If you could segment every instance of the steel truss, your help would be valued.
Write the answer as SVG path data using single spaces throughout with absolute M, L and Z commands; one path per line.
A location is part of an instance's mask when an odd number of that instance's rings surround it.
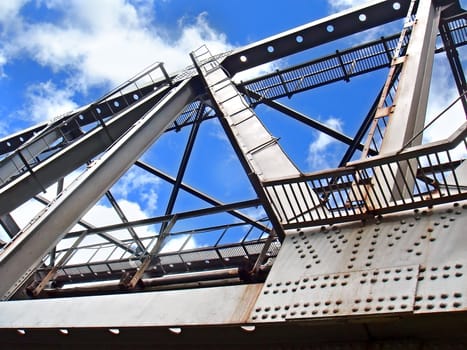
M 364 30 L 406 17 L 409 21 L 416 16 L 416 2 L 402 0 L 396 10 L 392 1 L 381 1 L 303 26 L 223 55 L 212 56 L 205 47 L 192 53 L 193 66 L 180 73 L 168 74 L 161 63 L 157 63 L 91 104 L 54 120 L 0 140 L 0 211 L 0 224 L 12 238 L 0 250 L 0 270 L 3 285 L 0 291 L 1 299 L 16 299 L 193 287 L 197 285 L 231 285 L 264 281 L 289 230 L 359 220 L 370 220 L 379 215 L 466 199 L 465 161 L 453 158 L 453 150 L 459 146 L 466 148 L 466 125 L 462 126 L 449 140 L 427 145 L 402 145 L 394 152 L 385 151 L 383 142 L 388 133 L 390 119 L 400 85 L 406 53 L 410 48 L 413 30 L 406 22 L 402 32 L 339 51 L 242 82 L 233 81 L 235 74 L 252 67 L 316 47 Z M 336 131 L 277 100 L 341 81 L 350 82 L 358 76 L 389 68 L 388 78 L 353 138 Z M 253 198 L 233 203 L 225 203 L 185 183 L 184 177 L 202 123 L 212 119 L 219 120 L 251 183 Z M 336 169 L 305 175 L 288 160 L 279 143 L 262 125 L 256 112 L 262 103 L 345 144 L 347 149 Z M 112 193 L 111 187 L 131 165 L 170 184 L 172 188 L 164 215 L 141 220 L 129 220 Z M 463 107 L 467 110 L 465 77 L 457 49 L 467 44 L 467 14 L 452 6 L 440 17 L 438 38 L 431 53 L 447 55 Z M 139 157 L 163 133 L 176 132 L 191 127 L 177 173 L 172 177 Z M 87 210 L 105 194 L 122 223 L 96 227 L 82 219 Z M 10 213 L 31 198 L 45 205 L 43 210 L 27 227 L 19 228 Z M 220 213 L 227 214 L 235 220 L 221 225 L 208 225 L 187 230 L 174 229 L 176 224 L 192 218 L 205 218 Z M 185 212 L 175 212 L 175 205 L 182 190 L 205 202 L 207 207 Z M 213 243 L 206 247 L 186 248 L 192 238 L 210 232 Z M 88 169 L 68 188 L 63 188 L 63 177 L 86 164 Z M 57 183 L 57 198 L 50 202 L 39 193 Z M 184 238 L 179 248 L 168 252 L 163 250 L 164 244 L 176 237 Z M 244 232 L 236 243 L 222 241 L 234 230 Z M 139 236 L 137 227 L 157 227 L 154 235 Z M 246 214 L 245 209 L 261 208 L 265 217 L 253 218 Z M 119 239 L 115 232 L 125 230 L 131 238 Z M 124 165 L 120 165 L 119 154 L 126 154 Z M 358 151 L 362 151 L 363 159 L 354 161 Z M 68 247 L 60 248 L 60 239 L 68 243 Z M 28 249 L 34 252 L 27 257 L 21 252 Z M 72 230 L 76 222 L 84 229 Z M 63 222 L 50 224 L 59 216 Z M 257 131 L 253 137 L 247 133 L 253 129 Z

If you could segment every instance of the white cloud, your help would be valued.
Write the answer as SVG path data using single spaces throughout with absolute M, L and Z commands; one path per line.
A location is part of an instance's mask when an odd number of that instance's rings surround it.
M 117 183 L 113 186 L 111 190 L 115 197 L 123 199 L 138 198 L 139 202 L 145 206 L 141 209 L 146 213 L 150 214 L 155 212 L 157 208 L 158 195 L 157 192 L 161 183 L 161 179 L 155 176 L 149 174 L 145 171 L 139 168 L 133 167 L 121 177 Z
M 208 22 L 206 13 L 201 14 L 189 22 L 185 20 L 178 22 L 178 28 L 165 28 L 157 24 L 157 13 L 154 13 L 154 0 L 101 0 L 97 2 L 93 0 L 42 0 L 29 4 L 37 7 L 38 11 L 50 11 L 50 16 L 34 18 L 20 11 L 26 0 L 0 2 L 0 32 L 0 74 L 12 67 L 5 65 L 19 59 L 29 59 L 52 71 L 56 74 L 51 81 L 38 83 L 28 91 L 28 107 L 25 113 L 36 112 L 33 119 L 38 120 L 49 119 L 68 111 L 70 106 L 75 107 L 76 93 L 86 93 L 92 88 L 96 87 L 108 90 L 118 85 L 156 61 L 163 61 L 168 71 L 179 70 L 191 64 L 188 53 L 203 44 L 207 45 L 213 54 L 226 51 L 232 48 L 225 35 L 212 28 Z M 15 25 L 6 27 L 9 18 L 14 18 Z M 168 33 L 176 32 L 177 36 L 169 38 Z M 54 18 L 52 22 L 44 18 Z
M 48 7 L 58 12 L 62 16 L 56 23 L 38 22 L 28 24 L 25 29 L 18 37 L 18 45 L 38 62 L 57 71 L 71 70 L 73 73 L 68 82 L 75 84 L 77 89 L 85 90 L 89 87 L 104 84 L 117 85 L 155 61 L 165 61 L 169 71 L 182 68 L 190 64 L 188 53 L 205 43 L 213 53 L 223 52 L 231 48 L 223 34 L 217 32 L 209 26 L 206 14 L 200 14 L 194 22 L 183 27 L 179 38 L 170 42 L 164 38 L 164 28 L 160 28 L 153 24 L 149 9 L 150 2 L 139 1 L 137 7 L 127 1 L 119 0 L 86 1 L 78 0 L 68 1 L 56 0 L 47 2 Z
M 77 108 L 78 106 L 72 99 L 73 92 L 71 90 L 64 88 L 59 88 L 51 81 L 45 82 L 30 86 L 27 90 L 26 94 L 27 106 L 21 114 L 26 115 L 27 120 L 31 120 L 35 122 L 45 121 L 58 116 L 64 113 L 69 112 Z
M 336 11 L 341 11 L 345 9 L 354 7 L 365 3 L 369 1 L 367 0 L 328 0 L 328 2 L 332 9 Z
M 310 143 L 308 150 L 307 162 L 311 169 L 316 170 L 321 169 L 328 168 L 332 165 L 330 160 L 334 159 L 329 153 L 329 146 L 337 141 L 330 136 L 322 132 L 318 132 L 318 136 L 314 141 Z M 337 131 L 342 132 L 342 121 L 337 118 L 331 117 L 324 121 L 327 126 Z
M 5 0 L 0 2 L 0 23 L 4 25 L 7 24 L 12 21 L 16 18 L 20 10 L 29 0 Z

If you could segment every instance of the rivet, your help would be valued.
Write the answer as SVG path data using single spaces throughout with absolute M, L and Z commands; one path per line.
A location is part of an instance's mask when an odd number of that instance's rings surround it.
M 457 302 L 453 303 L 453 305 L 456 309 L 457 308 L 461 307 L 461 303 Z
M 441 298 L 443 299 L 447 299 L 448 297 L 448 295 L 446 294 L 441 294 Z
M 456 269 L 460 269 L 464 266 L 461 264 L 456 264 L 455 267 Z
M 447 304 L 445 303 L 440 303 L 439 307 L 440 305 L 440 308 L 446 308 L 447 306 Z
M 457 277 L 461 277 L 463 274 L 459 272 L 458 272 L 454 275 Z
M 313 310 L 312 313 L 314 315 L 315 315 L 319 312 L 317 310 Z
M 388 308 L 390 310 L 394 310 L 395 306 L 394 308 L 394 305 L 389 305 Z
M 281 308 L 281 306 L 277 306 L 273 309 L 276 311 L 279 311 Z
M 368 306 L 364 308 L 364 311 L 367 312 L 371 311 L 371 307 Z
M 355 312 L 353 313 L 358 312 L 359 309 L 355 307 L 353 309 L 352 307 L 352 312 Z
M 355 299 L 355 303 L 357 303 L 357 304 L 361 302 L 361 299 Z
M 455 293 L 454 292 L 454 297 L 457 298 L 461 298 L 462 297 L 462 293 L 457 293 L 459 292 Z
M 429 309 L 433 309 L 434 307 L 434 305 L 432 304 L 428 304 L 427 307 Z
M 370 303 L 374 300 L 370 297 L 366 299 L 366 302 Z

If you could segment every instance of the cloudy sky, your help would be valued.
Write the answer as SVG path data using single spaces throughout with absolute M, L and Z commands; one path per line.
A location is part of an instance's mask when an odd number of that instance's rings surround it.
M 242 46 L 288 29 L 365 2 L 361 0 L 229 1 L 201 0 L 2 0 L 0 6 L 0 138 L 91 102 L 155 61 L 163 61 L 168 71 L 180 70 L 190 64 L 188 53 L 205 43 L 212 52 L 221 52 Z M 200 133 L 206 142 L 197 143 L 192 162 L 198 161 L 199 166 L 188 165 L 187 181 L 210 194 L 216 195 L 226 202 L 250 198 L 251 193 L 244 175 L 230 176 L 240 171 L 240 167 L 218 125 L 212 121 Z M 338 130 L 352 136 L 374 98 L 373 89 L 379 89 L 386 73 L 380 72 L 373 76 L 355 79 L 356 91 L 345 90 L 344 86 L 327 88 L 311 97 L 299 98 L 294 107 Z M 323 134 L 307 129 L 299 128 L 290 121 L 280 119 L 263 108 L 273 134 L 289 129 L 281 137 L 284 147 L 302 171 L 312 171 L 335 165 L 344 148 Z M 139 218 L 161 214 L 164 210 L 163 199 L 171 191 L 158 180 L 141 176 L 140 170 L 132 169 L 119 182 L 113 191 L 131 218 Z M 437 58 L 433 77 L 437 83 L 433 86 L 429 109 L 429 115 L 436 115 L 454 99 L 456 92 L 448 77 L 445 59 Z M 151 151 L 159 168 L 175 175 L 178 164 L 173 158 L 161 154 L 181 154 L 187 131 L 170 137 L 163 137 Z M 457 121 L 434 128 L 427 133 L 427 139 L 446 137 L 461 119 L 454 117 Z M 109 217 L 106 204 L 102 204 L 88 219 Z M 287 59 L 264 68 L 273 69 L 294 62 Z M 361 36 L 341 45 L 340 49 L 356 44 L 365 37 Z M 144 188 L 143 203 L 135 200 L 137 188 Z M 218 155 L 210 154 L 209 161 L 202 155 L 214 148 L 221 150 Z M 378 39 L 381 34 L 376 30 L 364 34 Z M 186 197 L 184 202 L 198 204 L 195 200 Z M 21 215 L 17 214 L 17 221 L 28 221 Z M 332 103 L 338 95 L 342 103 Z M 400 28 L 395 26 L 390 35 Z

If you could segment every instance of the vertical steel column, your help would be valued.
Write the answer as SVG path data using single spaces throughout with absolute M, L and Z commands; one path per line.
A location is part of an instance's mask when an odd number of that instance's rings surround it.
M 383 154 L 400 150 L 405 144 L 415 133 L 423 128 L 426 113 L 429 89 L 431 80 L 432 70 L 437 32 L 441 9 L 435 8 L 431 1 L 419 1 L 416 15 L 416 19 L 412 29 L 403 67 L 401 72 L 392 113 L 389 120 L 381 147 L 380 154 Z M 419 138 L 417 143 L 421 143 L 421 138 Z
M 396 94 L 382 142 L 380 150 L 381 155 L 399 151 L 418 131 L 422 129 L 425 121 L 429 90 L 431 80 L 437 32 L 441 9 L 435 7 L 432 1 L 419 1 L 415 19 L 410 36 L 410 41 L 407 48 L 406 55 L 402 58 L 404 61 L 399 80 Z M 394 176 L 385 177 L 382 171 L 375 171 L 374 177 L 382 179 L 386 184 L 382 195 L 386 198 L 391 198 L 398 200 L 404 197 L 409 193 L 397 191 L 398 188 L 412 188 L 415 180 L 408 175 L 408 166 L 391 169 Z M 412 145 L 421 144 L 422 136 L 414 139 Z M 405 186 L 401 186 L 405 181 L 411 181 Z

